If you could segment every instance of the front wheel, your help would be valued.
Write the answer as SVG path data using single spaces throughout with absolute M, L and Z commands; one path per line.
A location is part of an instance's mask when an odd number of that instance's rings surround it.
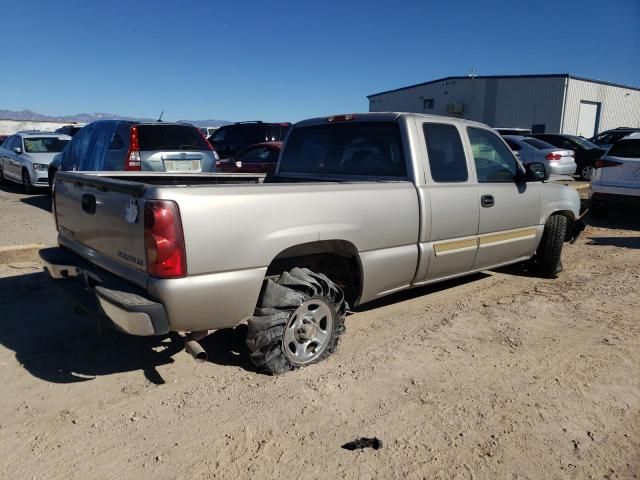
M 561 258 L 563 243 L 566 237 L 568 226 L 568 218 L 562 215 L 551 215 L 547 221 L 543 232 L 542 237 L 534 258 L 536 269 L 539 275 L 546 278 L 554 278 L 563 270 Z
M 23 169 L 22 174 L 22 183 L 23 189 L 26 194 L 31 193 L 32 189 L 32 185 L 30 177 L 28 171 L 25 169 Z
M 277 280 L 267 280 L 253 317 L 248 321 L 248 331 L 246 343 L 250 351 L 250 359 L 255 366 L 271 374 L 279 374 L 320 361 L 335 351 L 340 337 L 345 331 L 344 323 L 347 306 L 342 290 L 324 275 L 305 268 L 295 268 L 290 271 L 282 273 Z

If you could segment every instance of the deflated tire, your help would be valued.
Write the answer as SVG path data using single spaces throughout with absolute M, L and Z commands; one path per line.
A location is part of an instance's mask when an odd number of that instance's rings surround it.
M 273 374 L 278 374 L 322 360 L 335 351 L 340 337 L 345 330 L 344 321 L 348 306 L 345 300 L 343 291 L 324 275 L 305 268 L 295 268 L 290 271 L 282 273 L 277 280 L 266 280 L 257 308 L 248 323 L 247 345 L 250 351 L 250 359 L 258 368 Z

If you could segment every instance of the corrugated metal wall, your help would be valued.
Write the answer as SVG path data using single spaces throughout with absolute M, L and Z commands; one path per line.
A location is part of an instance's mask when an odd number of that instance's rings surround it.
M 598 132 L 623 126 L 630 127 L 640 127 L 640 91 L 631 89 L 570 78 L 567 92 L 566 105 L 561 133 L 577 134 L 579 112 L 581 101 L 601 103 Z
M 546 131 L 557 131 L 560 127 L 565 77 L 538 78 L 464 78 L 418 86 L 370 97 L 369 102 L 369 110 L 373 112 L 390 111 L 402 111 L 453 116 L 482 122 L 495 127 L 511 127 L 530 128 L 535 124 L 546 124 Z M 447 105 L 453 103 L 461 103 L 464 109 L 463 114 L 453 115 L 447 112 Z M 424 109 L 424 99 L 434 99 L 434 109 Z
M 63 126 L 71 124 L 68 122 L 55 122 L 49 121 L 45 122 L 41 121 L 14 120 L 10 119 L 0 119 L 0 135 L 10 135 L 23 130 L 30 130 L 53 131 Z

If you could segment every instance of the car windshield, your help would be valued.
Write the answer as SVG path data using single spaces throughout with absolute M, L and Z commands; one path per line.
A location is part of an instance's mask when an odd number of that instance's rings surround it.
M 57 153 L 62 151 L 69 141 L 70 140 L 66 139 L 55 137 L 31 137 L 27 138 L 24 138 L 24 148 L 26 153 Z
M 522 140 L 522 141 L 534 147 L 535 148 L 541 150 L 553 149 L 557 148 L 548 143 L 535 138 L 526 138 Z
M 587 149 L 601 148 L 597 146 L 597 145 L 583 137 L 577 136 L 568 136 L 569 139 L 582 147 L 586 149 Z
M 195 126 L 183 125 L 142 124 L 137 127 L 140 149 L 144 151 L 175 150 L 209 150 L 210 148 L 200 132 Z
M 294 128 L 290 135 L 281 162 L 280 171 L 283 176 L 288 172 L 309 174 L 321 176 L 332 175 L 380 176 L 406 178 L 407 171 L 402 149 L 402 143 L 398 124 L 391 122 L 352 122 L 310 126 Z
M 627 158 L 640 158 L 640 139 L 627 139 L 625 140 L 621 140 L 612 146 L 607 154 L 609 156 L 613 156 Z

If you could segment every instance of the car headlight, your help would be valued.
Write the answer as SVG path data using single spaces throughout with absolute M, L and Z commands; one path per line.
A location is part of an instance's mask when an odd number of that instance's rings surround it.
M 48 169 L 48 164 L 34 163 L 32 163 L 32 169 L 35 171 L 47 171 Z

